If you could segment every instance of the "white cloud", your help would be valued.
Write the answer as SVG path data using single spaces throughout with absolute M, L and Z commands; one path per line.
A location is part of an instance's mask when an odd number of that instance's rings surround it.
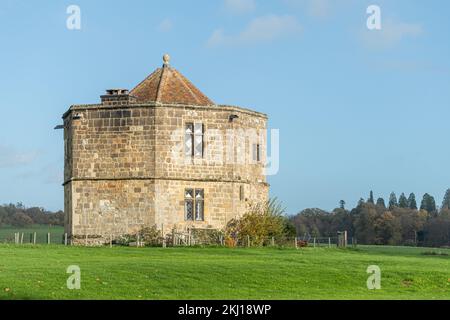
M 237 14 L 242 14 L 251 12 L 255 10 L 256 9 L 256 5 L 255 0 L 225 0 L 224 2 L 224 6 L 226 10 L 232 13 Z
M 44 181 L 47 184 L 59 184 L 63 183 L 64 179 L 64 169 L 57 165 L 50 165 L 46 167 L 44 169 L 45 174 Z
M 372 48 L 381 49 L 391 47 L 399 43 L 405 38 L 414 38 L 419 36 L 423 34 L 423 29 L 421 25 L 417 24 L 400 22 L 396 22 L 392 20 L 382 20 L 381 30 L 368 30 L 366 27 L 361 33 L 361 38 L 363 42 L 367 47 Z
M 309 0 L 308 3 L 308 8 L 307 10 L 309 15 L 313 17 L 320 18 L 324 18 L 330 15 L 331 8 L 331 4 L 329 0 Z
M 306 11 L 308 15 L 317 18 L 323 18 L 327 17 L 331 14 L 332 8 L 332 0 L 284 0 L 285 3 L 290 6 L 295 8 L 299 8 L 302 10 Z
M 64 169 L 61 163 L 52 163 L 54 164 L 49 164 L 40 168 L 36 170 L 29 170 L 18 173 L 15 177 L 18 179 L 25 181 L 30 180 L 41 181 L 45 184 L 62 184 L 64 180 Z
M 161 22 L 157 27 L 158 31 L 163 32 L 168 32 L 172 30 L 173 28 L 173 21 L 167 18 L 162 21 Z
M 0 145 L 0 168 L 4 168 L 13 167 L 30 164 L 32 162 L 37 158 L 38 152 L 34 151 L 26 152 L 18 152 L 15 148 L 7 146 Z
M 295 17 L 287 15 L 282 16 L 274 15 L 269 15 L 267 16 L 259 17 L 252 20 L 243 31 L 235 35 L 227 35 L 223 29 L 216 29 L 208 40 L 208 46 L 237 45 L 263 43 L 267 43 L 280 38 L 299 34 L 301 30 L 301 26 Z

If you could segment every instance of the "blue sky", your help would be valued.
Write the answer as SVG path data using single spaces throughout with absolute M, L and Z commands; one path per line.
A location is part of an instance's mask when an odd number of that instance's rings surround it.
M 447 1 L 315 0 L 236 0 L 156 1 L 138 0 L 122 1 L 100 0 L 46 1 L 2 0 L 0 6 L 0 38 L 2 42 L 0 53 L 0 108 L 3 118 L 0 132 L 0 203 L 21 202 L 28 206 L 41 206 L 54 210 L 63 208 L 62 172 L 63 168 L 63 133 L 52 128 L 61 122 L 61 115 L 72 104 L 97 102 L 105 89 L 112 87 L 131 88 L 161 64 L 161 54 L 168 52 L 172 57 L 171 63 L 217 103 L 242 105 L 267 113 L 270 117 L 270 128 L 280 128 L 281 149 L 279 174 L 269 178 L 272 194 L 282 200 L 291 214 L 307 207 L 334 208 L 342 198 L 351 206 L 373 189 L 376 196 L 388 197 L 390 192 L 415 192 L 419 198 L 425 191 L 433 194 L 440 203 L 445 189 L 450 187 L 448 124 L 450 117 L 450 21 L 448 17 L 450 5 Z M 366 28 L 367 8 L 371 3 L 381 7 L 382 29 L 370 31 Z M 73 3 L 81 8 L 81 30 L 66 29 L 67 7 Z

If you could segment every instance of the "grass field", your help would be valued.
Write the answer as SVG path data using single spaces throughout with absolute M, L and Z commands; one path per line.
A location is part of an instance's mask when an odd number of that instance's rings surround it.
M 216 248 L 132 248 L 125 247 L 101 248 L 68 247 L 51 245 L 31 246 L 0 245 L 0 299 L 450 299 L 450 250 L 436 249 L 384 247 L 360 247 L 356 249 L 343 249 L 309 248 L 298 250 L 293 249 L 247 248 L 238 249 Z M 66 268 L 70 265 L 78 265 L 81 269 L 81 290 L 68 290 L 66 286 Z M 374 264 L 381 268 L 381 290 L 367 290 L 367 266 Z
M 14 233 L 18 232 L 24 234 L 24 243 L 30 243 L 30 235 L 36 232 L 36 242 L 42 244 L 47 243 L 47 233 L 51 233 L 51 243 L 58 244 L 62 244 L 62 239 L 64 232 L 64 228 L 60 226 L 34 225 L 26 228 L 8 227 L 0 227 L 0 243 L 10 242 L 14 242 Z

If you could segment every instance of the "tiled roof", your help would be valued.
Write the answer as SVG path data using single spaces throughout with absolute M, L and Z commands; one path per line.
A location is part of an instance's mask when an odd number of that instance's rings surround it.
M 214 103 L 197 88 L 186 78 L 179 72 L 175 69 L 169 66 L 169 56 L 165 54 L 163 67 L 157 69 L 131 91 L 130 94 L 136 97 L 139 102 L 158 102 L 164 104 L 180 104 L 205 106 L 214 105 Z

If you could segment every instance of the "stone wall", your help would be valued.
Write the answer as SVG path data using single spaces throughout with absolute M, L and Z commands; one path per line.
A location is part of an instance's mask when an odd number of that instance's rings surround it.
M 108 242 L 111 238 L 116 238 L 121 235 L 136 233 L 144 225 L 150 226 L 155 224 L 155 185 L 153 181 L 145 180 L 82 180 L 69 182 L 66 186 L 67 189 L 72 189 L 72 212 L 71 216 L 72 224 L 71 229 L 69 233 L 72 237 L 74 243 L 79 243 L 83 244 L 87 241 L 89 243 Z
M 137 232 L 143 226 L 156 225 L 169 233 L 172 228 L 183 229 L 191 226 L 221 228 L 232 218 L 244 213 L 249 203 L 268 200 L 268 187 L 262 170 L 266 157 L 265 144 L 265 131 L 254 142 L 244 138 L 241 144 L 232 146 L 233 154 L 245 155 L 245 163 L 228 161 L 220 136 L 228 130 L 265 130 L 267 119 L 264 115 L 241 108 L 224 106 L 196 107 L 175 105 L 139 104 L 113 104 L 109 99 L 105 104 L 74 106 L 64 115 L 65 133 L 65 197 L 66 231 L 77 244 L 95 244 L 108 241 L 110 237 Z M 204 158 L 187 158 L 184 154 L 184 127 L 187 122 L 203 123 L 206 128 Z M 205 222 L 185 222 L 184 193 L 186 188 L 200 188 L 205 190 Z M 251 156 L 251 144 L 256 142 L 262 145 L 262 158 L 260 163 L 247 163 Z M 244 136 L 239 133 L 234 139 L 235 143 Z M 237 119 L 230 121 L 230 114 L 238 115 Z
M 262 159 L 265 159 L 265 140 L 266 118 L 236 109 L 223 108 L 219 106 L 204 108 L 194 107 L 190 108 L 182 107 L 167 106 L 156 110 L 156 128 L 157 132 L 156 137 L 156 172 L 157 176 L 179 179 L 239 180 L 254 182 L 266 182 L 263 172 L 262 162 L 251 164 L 251 144 L 250 139 L 243 139 L 243 134 L 246 130 L 259 134 L 262 129 L 264 134 L 254 139 L 253 143 L 259 143 L 263 146 L 262 151 Z M 205 127 L 205 156 L 201 158 L 186 158 L 184 154 L 184 130 L 186 123 L 203 123 Z M 238 132 L 233 140 L 234 146 L 228 141 L 227 132 Z M 232 114 L 237 114 L 239 118 L 231 122 L 228 117 Z M 242 161 L 237 161 L 238 155 Z M 234 159 L 229 159 L 230 155 Z
M 157 180 L 155 188 L 155 211 L 156 209 L 155 223 L 159 228 L 163 228 L 167 232 L 173 229 L 180 231 L 185 231 L 189 228 L 208 228 L 221 229 L 225 227 L 228 221 L 245 213 L 249 205 L 253 202 L 267 201 L 268 186 L 261 184 L 254 184 L 227 182 L 197 182 L 174 180 Z M 204 221 L 185 221 L 184 194 L 185 189 L 203 189 L 205 194 L 204 199 Z M 244 187 L 244 198 L 240 197 L 240 187 Z

